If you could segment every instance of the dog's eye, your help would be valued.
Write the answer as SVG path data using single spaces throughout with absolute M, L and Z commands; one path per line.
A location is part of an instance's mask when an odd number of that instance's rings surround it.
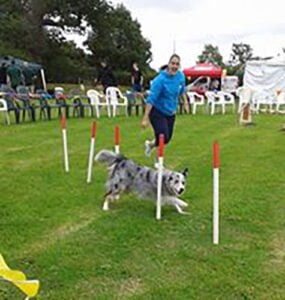
M 185 185 L 185 181 L 182 181 L 182 185 Z
M 176 179 L 174 183 L 177 184 L 180 182 L 177 180 Z
M 169 181 L 172 181 L 173 179 L 173 177 L 171 175 L 169 178 Z

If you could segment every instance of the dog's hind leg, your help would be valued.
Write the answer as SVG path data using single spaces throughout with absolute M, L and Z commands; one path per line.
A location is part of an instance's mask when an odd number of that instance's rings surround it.
M 109 206 L 110 202 L 113 202 L 119 200 L 120 196 L 120 194 L 114 194 L 116 195 L 111 194 L 111 192 L 107 193 L 106 192 L 105 198 L 102 209 L 105 211 L 108 211 L 110 209 Z
M 112 198 L 112 196 L 106 196 L 104 201 L 102 209 L 105 211 L 108 211 L 109 209 L 109 202 Z
M 105 211 L 108 211 L 109 209 L 109 203 L 114 200 L 114 195 L 112 195 L 112 191 L 110 191 L 106 193 L 104 197 L 104 201 L 102 209 Z

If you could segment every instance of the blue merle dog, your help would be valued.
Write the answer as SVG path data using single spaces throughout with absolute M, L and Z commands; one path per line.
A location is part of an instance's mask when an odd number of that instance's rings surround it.
M 158 171 L 148 167 L 139 165 L 132 160 L 128 159 L 122 155 L 108 150 L 101 150 L 95 157 L 95 161 L 104 163 L 108 165 L 109 175 L 106 184 L 106 191 L 104 199 L 103 210 L 109 210 L 109 204 L 115 200 L 118 200 L 122 193 L 134 193 L 141 199 L 157 201 L 157 187 Z M 179 213 L 184 214 L 183 208 L 188 207 L 187 203 L 178 198 L 185 190 L 186 182 L 186 178 L 188 174 L 188 170 L 186 169 L 181 172 L 176 172 L 165 169 L 163 169 L 162 182 L 161 203 L 171 205 L 175 207 Z

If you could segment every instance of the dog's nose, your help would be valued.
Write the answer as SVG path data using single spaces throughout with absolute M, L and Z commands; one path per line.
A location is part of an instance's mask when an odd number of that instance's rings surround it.
M 182 188 L 179 190 L 179 194 L 182 194 L 184 192 L 184 188 Z

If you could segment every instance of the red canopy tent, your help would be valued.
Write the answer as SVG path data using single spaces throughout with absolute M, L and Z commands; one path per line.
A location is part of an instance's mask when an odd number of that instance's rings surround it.
M 200 63 L 192 67 L 184 69 L 183 72 L 186 77 L 192 77 L 207 76 L 213 78 L 220 78 L 222 75 L 222 68 L 213 64 L 209 63 Z

